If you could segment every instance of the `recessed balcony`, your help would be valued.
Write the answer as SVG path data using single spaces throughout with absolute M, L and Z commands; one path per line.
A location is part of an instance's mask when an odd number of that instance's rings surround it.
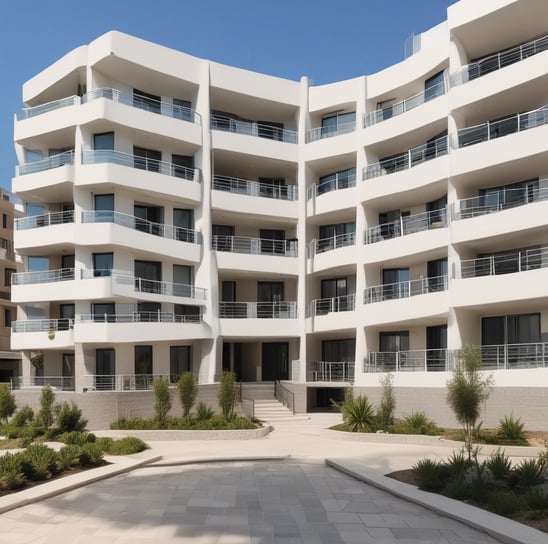
M 351 294 L 347 295 L 329 298 L 317 299 L 312 300 L 310 307 L 310 314 L 313 316 L 323 316 L 332 313 L 355 311 L 355 294 Z
M 219 307 L 219 317 L 222 319 L 295 319 L 297 316 L 297 305 L 295 301 L 279 301 L 277 302 L 220 302 Z
M 66 152 L 23 164 L 16 167 L 16 176 L 21 176 L 58 168 L 65 165 L 74 165 L 74 149 Z
M 370 304 L 390 300 L 406 298 L 431 293 L 435 293 L 447 290 L 448 286 L 447 276 L 436 276 L 407 281 L 400 282 L 369 287 L 365 289 L 364 296 L 364 304 Z
M 210 129 L 262 138 L 289 143 L 297 143 L 297 132 L 289 130 L 273 125 L 250 121 L 240 120 L 230 117 L 216 114 L 212 114 L 210 121 Z
M 341 124 L 324 126 L 309 129 L 306 134 L 306 143 L 310 143 L 319 140 L 353 132 L 356 130 L 356 121 Z
M 307 374 L 307 381 L 312 382 L 338 382 L 353 383 L 354 381 L 355 362 L 340 362 L 318 361 L 309 363 Z
M 354 231 L 333 236 L 328 238 L 314 239 L 309 243 L 309 252 L 311 256 L 317 255 L 323 253 L 345 247 L 354 246 L 356 238 Z
M 60 319 L 41 319 L 19 320 L 12 323 L 11 348 L 20 350 L 47 349 L 63 348 L 72 347 L 74 343 L 74 319 L 62 318 Z
M 278 240 L 259 238 L 235 236 L 212 235 L 212 249 L 221 252 L 239 253 L 253 255 L 268 255 L 288 257 L 296 257 L 298 249 L 297 240 Z
M 449 371 L 453 369 L 454 365 L 454 359 L 452 351 L 445 349 L 428 349 L 424 350 L 414 350 L 387 352 L 370 352 L 364 363 L 364 373 L 391 372 L 430 372 Z
M 212 188 L 215 190 L 223 191 L 235 194 L 259 197 L 280 200 L 287 200 L 292 201 L 297 200 L 297 185 L 276 185 L 238 178 L 223 176 L 214 176 Z
M 500 253 L 474 259 L 466 260 L 461 260 L 460 271 L 460 279 L 470 278 L 500 275 L 535 270 L 548 267 L 548 247 L 540 247 L 505 253 Z
M 307 192 L 307 199 L 313 199 L 330 192 L 348 188 L 356 187 L 356 174 L 354 168 L 352 172 L 348 171 L 338 172 L 330 176 L 326 176 L 327 180 L 316 183 L 308 187 Z

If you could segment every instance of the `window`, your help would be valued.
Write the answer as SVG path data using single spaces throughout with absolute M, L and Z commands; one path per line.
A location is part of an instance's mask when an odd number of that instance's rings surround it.
M 409 331 L 395 331 L 393 332 L 379 332 L 379 347 L 381 352 L 390 352 L 409 351 Z
M 134 146 L 133 150 L 134 160 L 134 168 L 146 170 L 156 172 L 160 172 L 161 151 L 153 150 Z
M 333 362 L 351 362 L 355 361 L 355 341 L 354 337 L 349 339 L 327 340 L 322 341 L 322 361 Z
M 135 226 L 136 230 L 159 236 L 163 235 L 163 211 L 164 213 L 163 207 L 134 204 L 134 216 L 136 217 Z
M 532 179 L 502 186 L 480 189 L 479 193 L 480 201 L 480 206 L 485 207 L 494 207 L 498 209 L 505 209 L 533 202 L 539 198 L 539 178 Z
M 192 180 L 194 177 L 194 156 L 189 156 L 174 154 L 172 154 L 173 174 L 176 177 Z
M 353 182 L 355 181 L 355 177 L 356 171 L 354 167 L 349 169 L 343 170 L 320 177 L 317 189 L 318 195 L 335 190 L 346 188 L 353 186 Z
M 262 254 L 285 254 L 285 230 L 269 229 L 260 229 L 260 250 Z
M 99 133 L 93 135 L 93 146 L 94 150 L 99 151 L 109 151 L 114 150 L 114 132 L 107 132 L 105 133 Z
M 94 194 L 94 199 L 95 221 L 98 222 L 112 222 L 114 218 L 114 206 L 115 202 L 114 198 L 114 194 Z
M 134 371 L 137 382 L 138 377 L 143 385 L 147 378 L 153 374 L 153 351 L 151 345 L 145 345 L 143 346 L 135 346 L 134 351 Z
M 4 326 L 7 327 L 11 327 L 12 319 L 11 313 L 11 309 L 7 308 L 5 308 L 4 311 Z
M 190 297 L 192 296 L 193 274 L 193 267 L 186 265 L 173 265 L 173 296 L 179 296 Z
M 280 123 L 265 121 L 257 121 L 258 131 L 258 136 L 261 137 L 279 141 L 283 141 L 283 134 L 284 124 Z
M 115 390 L 115 350 L 111 348 L 103 348 L 101 349 L 96 349 L 95 360 L 95 388 L 98 390 Z
M 383 300 L 400 298 L 409 296 L 409 283 L 410 277 L 408 268 L 403 268 L 399 269 L 382 269 L 383 287 Z
M 133 91 L 133 106 L 137 108 L 146 110 L 154 113 L 161 114 L 161 97 L 156 95 L 151 94 L 134 88 Z
M 5 269 L 4 270 L 4 286 L 9 287 L 11 286 L 12 276 L 16 271 L 14 270 L 16 269 L 7 268 Z
M 331 116 L 323 118 L 321 124 L 321 137 L 323 138 L 333 136 L 337 134 L 352 131 L 355 127 L 355 119 L 356 115 L 354 111 L 347 113 L 341 113 Z
M 541 341 L 540 317 L 539 313 L 534 314 L 512 315 L 488 317 L 482 317 L 482 345 L 495 345 L 512 344 L 537 343 Z
M 95 322 L 115 322 L 116 318 L 115 313 L 115 303 L 106 302 L 104 303 L 92 303 L 92 310 L 93 318 Z
M 188 121 L 192 121 L 191 102 L 183 99 L 173 98 L 173 116 L 174 118 Z
M 181 374 L 192 371 L 192 353 L 191 346 L 170 346 L 170 377 L 172 383 L 177 382 Z
M 446 370 L 446 359 L 447 337 L 447 325 L 442 325 L 438 326 L 430 326 L 426 328 L 427 368 L 430 371 L 442 371 Z
M 348 245 L 352 240 L 351 235 L 355 233 L 355 222 L 348 222 L 350 223 L 345 223 L 330 225 L 324 225 L 319 227 L 319 238 L 317 246 L 317 252 L 321 252 Z
M 213 224 L 212 227 L 212 233 L 214 238 L 213 243 L 213 249 L 220 251 L 231 251 L 232 247 L 234 232 L 234 227 L 227 225 L 217 225 Z
M 445 72 L 441 71 L 426 80 L 424 86 L 425 91 L 424 96 L 425 101 L 428 101 L 444 94 L 445 90 L 444 81 L 444 73 Z
M 111 276 L 112 271 L 113 267 L 113 253 L 93 253 L 93 260 L 94 276 Z
M 201 320 L 202 310 L 200 306 L 186 305 L 178 304 L 174 304 L 174 316 L 175 322 L 182 322 L 199 323 Z
M 259 196 L 263 197 L 272 198 L 287 198 L 288 194 L 288 190 L 285 184 L 285 178 L 258 177 L 259 189 Z
M 69 330 L 71 325 L 71 321 L 75 318 L 75 304 L 60 304 L 60 308 L 59 312 L 60 318 L 58 324 L 58 330 Z
M 348 293 L 348 282 L 346 277 L 341 278 L 327 279 L 321 280 L 321 300 L 315 302 L 315 307 L 316 315 L 325 315 L 330 311 L 333 306 L 331 299 L 339 297 L 345 297 Z M 336 311 L 346 311 L 351 309 L 347 298 L 341 298 L 335 305 Z
M 49 268 L 49 261 L 48 257 L 29 256 L 27 261 L 28 271 L 30 272 L 34 272 L 47 271 Z
M 7 219 L 7 214 L 3 213 L 2 216 L 2 226 L 5 230 L 7 228 L 8 218 Z
M 135 260 L 134 266 L 135 286 L 137 290 L 141 292 L 162 294 L 162 262 Z
M 192 243 L 195 241 L 194 226 L 194 211 L 191 209 L 187 209 L 173 208 L 173 224 L 176 228 L 175 234 L 177 240 Z
M 161 303 L 157 302 L 139 302 L 137 308 L 138 306 L 138 314 L 140 322 L 159 322 L 161 319 Z

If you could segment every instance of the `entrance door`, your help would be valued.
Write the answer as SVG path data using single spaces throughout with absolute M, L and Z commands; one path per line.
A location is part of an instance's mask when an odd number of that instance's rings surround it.
M 111 390 L 115 389 L 115 350 L 111 348 L 105 349 L 96 349 L 95 389 L 99 390 Z
M 262 343 L 262 381 L 266 381 L 285 380 L 289 379 L 289 364 L 288 360 L 289 352 L 289 346 L 287 342 L 276 342 L 272 343 Z

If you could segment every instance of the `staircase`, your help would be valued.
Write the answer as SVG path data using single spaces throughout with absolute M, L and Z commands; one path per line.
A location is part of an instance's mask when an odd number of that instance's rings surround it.
M 242 400 L 254 400 L 254 417 L 265 422 L 292 421 L 309 419 L 307 415 L 294 415 L 292 411 L 281 402 L 277 400 L 274 394 L 274 384 L 270 382 L 256 383 L 242 382 Z

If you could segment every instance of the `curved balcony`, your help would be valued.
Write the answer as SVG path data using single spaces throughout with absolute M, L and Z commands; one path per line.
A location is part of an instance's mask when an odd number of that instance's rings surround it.
M 364 289 L 364 304 L 370 304 L 389 300 L 405 298 L 447 290 L 448 286 L 448 280 L 447 276 L 438 276 L 434 277 L 430 277 L 413 280 L 375 286 Z
M 355 172 L 341 175 L 338 171 L 337 173 L 324 182 L 312 184 L 307 190 L 307 199 L 315 198 L 327 193 L 343 189 L 355 187 L 356 185 L 356 176 Z
M 355 307 L 355 294 L 347 295 L 329 298 L 317 299 L 312 300 L 310 307 L 310 314 L 313 316 L 322 316 L 331 313 L 354 311 Z
M 79 96 L 74 95 L 67 97 L 32 107 L 24 108 L 15 114 L 18 121 L 30 118 L 62 108 L 81 104 L 81 99 Z
M 212 249 L 217 251 L 258 255 L 270 255 L 290 257 L 296 257 L 298 248 L 296 240 L 276 240 L 237 236 L 232 236 L 212 235 Z
M 332 237 L 312 240 L 309 245 L 309 254 L 312 256 L 344 247 L 354 246 L 356 241 L 356 236 L 354 231 L 349 233 L 345 233 Z
M 347 361 L 343 362 L 318 361 L 316 362 L 309 363 L 307 371 L 307 381 L 314 382 L 338 382 L 353 383 L 354 379 L 355 363 Z
M 11 280 L 12 286 L 38 284 L 53 283 L 74 280 L 75 278 L 75 268 L 65 268 L 61 269 L 50 270 L 30 272 L 22 272 L 11 274 Z
M 60 319 L 41 319 L 19 320 L 12 323 L 11 348 L 18 350 L 34 350 L 45 349 L 68 348 L 73 346 L 74 342 L 74 319 L 62 318 Z
M 16 176 L 21 176 L 58 168 L 65 165 L 74 165 L 74 149 L 60 154 L 50 156 L 46 158 L 16 166 Z
M 220 302 L 219 307 L 219 318 L 224 319 L 295 319 L 297 316 L 297 306 L 295 301 L 278 301 L 276 302 Z
M 29 216 L 20 218 L 16 218 L 14 223 L 16 230 L 25 230 L 46 227 L 53 225 L 58 225 L 68 223 L 74 223 L 74 210 L 68 210 L 70 211 L 54 212 L 32 216 Z
M 292 201 L 297 200 L 297 185 L 273 185 L 250 180 L 224 176 L 219 176 L 215 175 L 213 181 L 212 188 L 216 190 L 229 192 L 235 194 L 260 197 L 272 199 Z
M 210 121 L 210 129 L 229 132 L 268 139 L 288 143 L 297 143 L 297 132 L 281 128 L 276 126 L 250 121 L 238 120 L 230 117 L 212 114 Z
M 349 123 L 342 123 L 335 126 L 325 126 L 309 129 L 306 133 L 306 143 L 310 143 L 321 139 L 328 138 L 336 136 L 343 134 L 347 134 L 356 131 L 356 122 L 354 121 Z

